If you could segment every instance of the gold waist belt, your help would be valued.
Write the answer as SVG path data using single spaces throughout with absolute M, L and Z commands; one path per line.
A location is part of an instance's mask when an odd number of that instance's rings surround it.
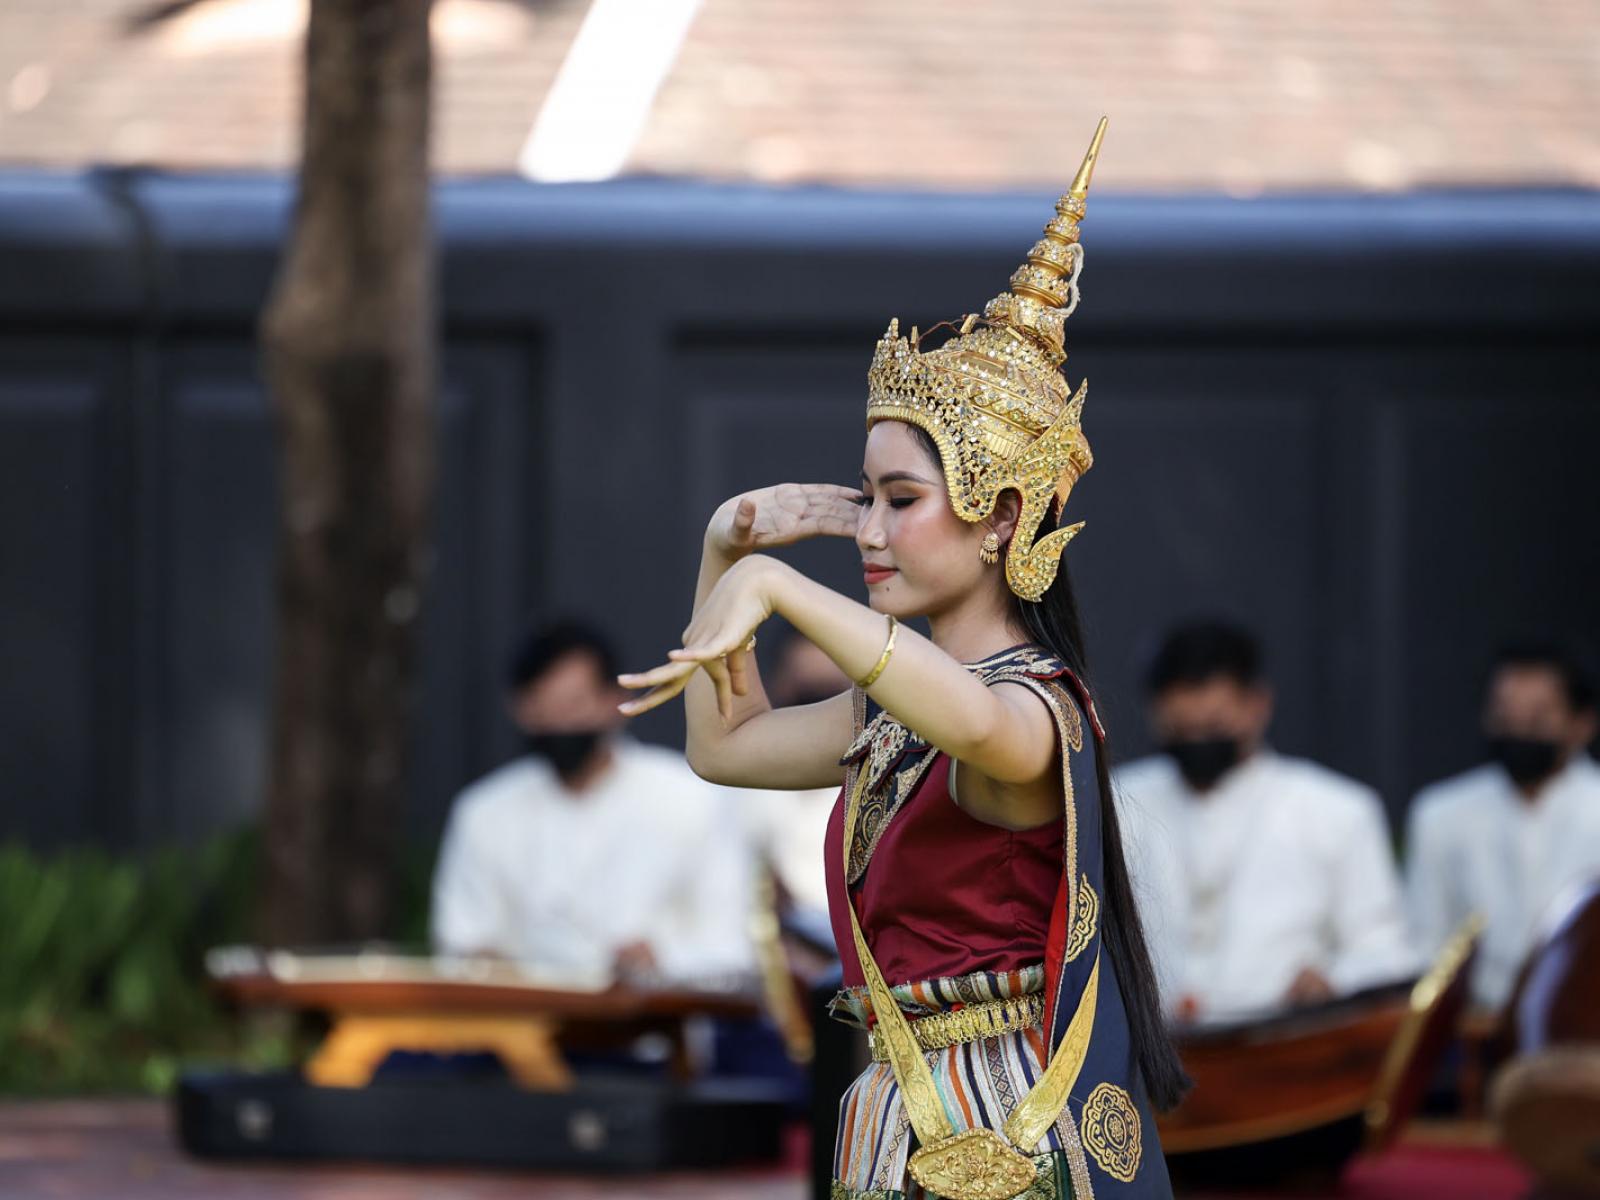
M 936 1051 L 986 1038 L 1004 1035 L 1041 1025 L 1044 1006 L 1043 996 L 1037 992 L 1013 999 L 991 1001 L 968 1005 L 960 1009 L 912 1019 L 909 1027 L 923 1051 Z M 874 1062 L 889 1062 L 889 1049 L 875 1026 L 869 1033 L 869 1045 Z

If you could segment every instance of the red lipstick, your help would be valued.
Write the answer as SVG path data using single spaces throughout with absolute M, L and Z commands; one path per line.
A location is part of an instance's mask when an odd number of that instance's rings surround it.
M 869 586 L 884 581 L 895 573 L 895 569 L 871 563 L 863 563 L 863 574 L 865 582 Z

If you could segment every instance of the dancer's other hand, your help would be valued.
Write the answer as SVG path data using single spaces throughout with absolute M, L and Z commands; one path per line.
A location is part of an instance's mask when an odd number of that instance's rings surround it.
M 746 660 L 756 628 L 773 613 L 773 590 L 779 576 L 790 568 L 767 556 L 753 555 L 738 561 L 723 574 L 683 633 L 681 647 L 668 652 L 668 662 L 646 671 L 619 675 L 617 680 L 625 687 L 636 690 L 649 689 L 644 695 L 619 705 L 619 710 L 632 718 L 678 696 L 697 669 L 705 669 L 716 687 L 718 708 L 725 722 L 732 721 L 734 696 L 747 694 Z
M 707 527 L 706 545 L 731 561 L 755 552 L 820 536 L 855 537 L 858 515 L 859 490 L 834 484 L 804 484 L 786 483 L 742 493 L 727 500 L 716 511 Z

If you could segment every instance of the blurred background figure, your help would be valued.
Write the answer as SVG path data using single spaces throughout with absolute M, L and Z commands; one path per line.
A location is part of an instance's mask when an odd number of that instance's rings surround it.
M 1480 1007 L 1498 1008 L 1507 1001 L 1522 963 L 1540 935 L 1543 918 L 1562 894 L 1600 878 L 1600 768 L 1587 750 L 1597 730 L 1594 685 L 1575 655 L 1554 643 L 1508 645 L 1496 655 L 1488 677 L 1481 727 L 1491 762 L 1423 788 L 1411 804 L 1407 842 L 1408 890 L 1415 930 L 1425 949 L 1437 948 L 1470 913 L 1481 914 L 1487 922 L 1473 980 L 1473 999 Z
M 740 803 L 753 854 L 771 869 L 780 892 L 778 902 L 789 921 L 799 921 L 830 943 L 823 852 L 825 828 L 838 794 L 837 787 L 794 792 L 751 790 L 742 793 Z M 850 689 L 851 683 L 820 649 L 790 629 L 778 648 L 774 665 L 762 681 L 775 708 L 817 703 Z
M 1149 724 L 1161 753 L 1125 765 L 1115 772 L 1132 872 L 1147 915 L 1153 949 L 1172 1013 L 1182 1022 L 1215 1022 L 1320 1001 L 1406 976 L 1417 968 L 1380 800 L 1370 789 L 1308 760 L 1277 754 L 1265 740 L 1273 713 L 1273 694 L 1262 671 L 1260 647 L 1252 633 L 1228 623 L 1202 620 L 1169 631 L 1149 669 L 1146 682 Z
M 434 882 L 431 928 L 438 953 L 502 955 L 550 972 L 608 973 L 699 983 L 749 972 L 753 965 L 747 925 L 750 908 L 748 863 L 727 793 L 697 778 L 674 750 L 642 744 L 620 732 L 616 658 L 605 636 L 578 623 L 561 623 L 530 632 L 511 659 L 507 681 L 509 714 L 525 738 L 525 753 L 463 790 L 451 808 Z

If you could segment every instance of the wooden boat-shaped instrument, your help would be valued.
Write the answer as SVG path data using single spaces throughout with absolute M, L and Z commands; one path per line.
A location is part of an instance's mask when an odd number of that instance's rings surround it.
M 1180 1052 L 1196 1086 L 1182 1104 L 1158 1121 L 1163 1148 L 1177 1173 L 1197 1176 L 1225 1175 L 1238 1182 L 1305 1170 L 1335 1171 L 1364 1145 L 1382 1149 L 1413 1113 L 1465 1006 L 1468 973 L 1479 930 L 1475 922 L 1459 932 L 1420 981 L 1402 982 L 1252 1022 L 1192 1032 L 1180 1038 Z

